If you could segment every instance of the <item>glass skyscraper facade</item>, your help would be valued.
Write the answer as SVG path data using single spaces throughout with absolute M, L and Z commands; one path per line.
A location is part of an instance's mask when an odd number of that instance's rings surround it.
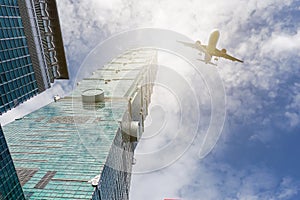
M 56 79 L 68 79 L 68 73 L 58 16 L 56 4 L 56 0 L 0 0 L 0 90 L 0 114 L 15 107 L 21 103 L 51 87 L 51 83 Z
M 2 131 L 1 124 L 0 127 L 0 199 L 3 200 L 11 200 L 9 199 L 17 200 L 21 200 L 25 199 L 16 171 L 9 151 L 7 144 Z
M 95 71 L 92 76 L 79 82 L 77 87 L 71 94 L 3 127 L 4 132 L 16 167 L 25 196 L 29 199 L 89 199 L 114 200 L 119 199 L 128 200 L 134 149 L 144 128 L 144 122 L 150 102 L 154 80 L 156 75 L 156 52 L 149 50 L 132 50 L 114 59 L 109 63 Z
M 16 106 L 20 103 L 32 97 L 38 93 L 38 88 L 29 51 L 19 8 L 17 1 L 0 0 L 1 7 L 0 12 L 0 82 L 0 114 Z

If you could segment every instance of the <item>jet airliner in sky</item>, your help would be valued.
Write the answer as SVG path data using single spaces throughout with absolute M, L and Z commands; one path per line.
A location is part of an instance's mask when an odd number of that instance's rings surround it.
M 179 41 L 178 42 L 190 47 L 194 48 L 205 54 L 204 59 L 203 61 L 207 64 L 207 63 L 211 64 L 216 65 L 215 63 L 211 62 L 212 57 L 214 56 L 216 61 L 221 57 L 228 59 L 232 61 L 235 61 L 243 63 L 243 61 L 232 56 L 228 54 L 226 49 L 222 49 L 220 50 L 216 48 L 216 46 L 220 36 L 220 32 L 217 30 L 215 31 L 213 31 L 210 35 L 208 45 L 202 45 L 200 41 L 196 41 L 195 43 L 190 43 Z

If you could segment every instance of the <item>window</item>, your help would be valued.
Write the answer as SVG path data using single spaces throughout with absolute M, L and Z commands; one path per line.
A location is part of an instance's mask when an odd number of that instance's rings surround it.
M 16 8 L 17 17 L 18 16 L 20 16 L 20 13 L 19 8 Z
M 13 71 L 15 79 L 16 78 L 18 78 L 18 69 L 17 69 Z M 14 68 L 15 68 L 15 67 L 14 66 Z
M 1 75 L 1 79 L 2 83 L 8 82 L 7 81 L 5 74 L 6 73 L 2 73 Z
M 16 58 L 20 56 L 19 54 L 18 56 L 18 52 L 17 49 L 13 49 L 15 50 L 12 50 L 14 54 L 14 58 Z
M 25 54 L 28 55 L 29 54 L 29 50 L 26 46 L 25 50 Z
M 0 92 L 1 94 L 5 94 L 4 88 L 3 85 L 0 85 Z M 0 99 L 1 99 L 1 98 L 0 97 Z
M 0 38 L 4 38 L 4 34 L 2 29 L 0 29 Z M 1 24 L 0 22 L 0 26 L 3 26 Z M 1 21 L 1 17 L 0 19 Z
M 10 49 L 11 47 L 10 40 L 7 40 L 5 41 L 7 49 Z
M 8 51 L 4 51 L 4 60 L 8 60 L 9 59 L 9 55 Z
M 9 55 L 9 58 L 7 59 L 11 59 L 15 57 L 14 56 L 13 51 L 9 50 L 11 51 L 8 51 Z
M 24 46 L 22 44 L 22 40 L 21 39 L 17 39 L 15 40 L 17 47 L 19 47 Z
M 2 100 L 4 104 L 7 104 L 8 102 L 6 96 L 2 96 Z
M 24 58 L 20 58 L 19 60 L 21 65 L 24 66 L 25 65 Z M 26 72 L 25 71 L 25 73 L 26 73 Z
M 4 71 L 7 71 L 8 69 L 7 63 L 5 62 L 6 63 L 2 63 L 2 64 Z
M 16 99 L 17 97 L 15 91 L 11 93 L 12 99 Z M 15 81 L 14 84 L 15 86 Z
M 22 56 L 22 52 L 21 48 L 19 48 L 16 50 L 18 54 L 18 57 Z
M 18 34 L 17 29 L 13 28 L 12 30 L 13 34 L 13 37 L 18 37 Z
M 19 28 L 20 34 L 20 36 L 25 36 L 24 29 L 22 27 L 20 30 Z
M 10 93 L 7 93 L 6 95 L 8 102 L 11 102 L 12 100 Z
M 10 19 L 9 18 L 5 18 L 4 23 L 5 21 L 5 27 L 10 27 L 10 22 L 9 21 Z
M 16 9 L 17 8 L 11 8 L 12 14 L 13 16 L 17 16 L 18 15 Z
M 22 27 L 22 22 L 21 18 L 18 18 L 18 26 L 21 27 Z
M 12 81 L 13 80 L 15 79 L 14 72 L 15 71 L 10 71 L 9 73 Z M 13 68 L 13 67 L 12 66 L 12 68 Z
M 9 36 L 6 29 L 2 29 L 3 33 L 3 37 L 6 38 L 10 37 Z
M 1 61 L 5 60 L 5 57 L 3 52 L 1 52 L 0 55 L 0 59 Z
M 2 9 L 3 16 L 7 16 L 6 6 L 5 8 L 4 6 L 0 8 Z
M 7 12 L 8 16 L 12 16 L 12 12 L 10 7 L 7 7 Z

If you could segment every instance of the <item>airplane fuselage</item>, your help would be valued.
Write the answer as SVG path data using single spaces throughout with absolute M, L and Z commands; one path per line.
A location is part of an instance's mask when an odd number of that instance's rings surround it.
M 217 30 L 215 31 L 210 34 L 209 41 L 207 47 L 207 51 L 211 54 L 216 48 L 216 46 L 220 36 L 220 32 Z

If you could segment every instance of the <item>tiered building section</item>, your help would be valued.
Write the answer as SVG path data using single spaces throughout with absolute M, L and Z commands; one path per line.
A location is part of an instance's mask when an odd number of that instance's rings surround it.
M 148 50 L 134 50 L 121 55 L 108 64 L 94 72 L 92 76 L 79 82 L 77 88 L 70 96 L 63 98 L 3 127 L 4 132 L 25 194 L 28 199 L 120 199 L 124 200 L 128 199 L 130 183 L 130 174 L 133 161 L 133 152 L 139 137 L 144 129 L 144 120 L 147 115 L 147 110 L 150 100 L 154 81 L 156 74 L 156 52 Z

